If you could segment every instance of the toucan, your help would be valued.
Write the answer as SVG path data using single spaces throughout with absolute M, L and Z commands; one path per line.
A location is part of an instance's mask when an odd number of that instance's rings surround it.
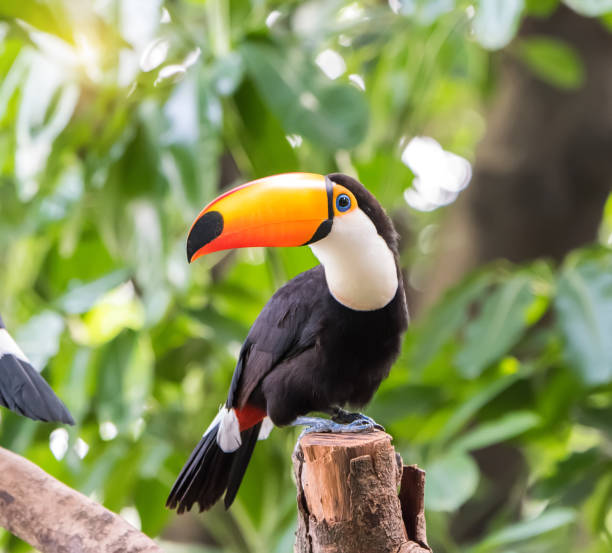
M 0 404 L 19 414 L 38 421 L 51 422 L 57 422 L 74 425 L 74 420 L 66 407 L 32 365 L 22 350 L 8 332 L 0 316 Z
M 309 246 L 321 264 L 291 279 L 273 295 L 256 319 L 241 348 L 226 401 L 185 464 L 167 499 L 167 506 L 181 513 L 198 503 L 200 511 L 208 509 L 223 496 L 226 509 L 233 502 L 258 439 L 266 439 L 273 426 L 308 425 L 307 431 L 360 431 L 372 429 L 377 424 L 364 415 L 343 410 L 346 405 L 361 407 L 369 401 L 399 354 L 402 335 L 408 326 L 408 314 L 402 278 L 398 263 L 398 235 L 390 219 L 373 195 L 354 178 L 338 173 L 325 176 L 307 173 L 289 173 L 259 179 L 237 187 L 215 199 L 202 210 L 192 226 L 187 239 L 187 256 L 190 263 L 203 255 L 222 250 L 255 246 Z M 330 414 L 331 419 L 304 416 L 312 412 Z

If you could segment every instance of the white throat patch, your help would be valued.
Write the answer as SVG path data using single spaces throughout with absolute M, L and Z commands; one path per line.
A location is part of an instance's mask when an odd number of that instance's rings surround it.
M 332 229 L 324 239 L 310 245 L 313 252 L 324 267 L 326 279 L 330 292 L 338 302 L 354 310 L 369 311 L 380 309 L 389 303 L 397 293 L 398 281 L 395 259 L 385 240 L 379 235 L 373 223 L 365 213 L 358 208 L 351 212 L 334 218 Z

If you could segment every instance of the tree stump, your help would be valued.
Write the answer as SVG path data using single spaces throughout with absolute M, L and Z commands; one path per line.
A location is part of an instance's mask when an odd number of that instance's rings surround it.
M 121 517 L 85 496 L 63 484 L 29 461 L 7 450 L 0 448 L 0 525 L 44 553 L 161 553 L 162 551 L 155 542 L 140 532 Z
M 314 433 L 305 435 L 297 444 L 293 459 L 298 495 L 298 526 L 294 553 L 431 553 L 426 539 L 424 509 L 424 472 L 414 466 L 402 466 L 402 460 L 391 444 L 391 436 L 381 431 L 367 433 L 345 434 L 330 434 Z M 398 497 L 398 488 L 401 483 L 401 490 Z

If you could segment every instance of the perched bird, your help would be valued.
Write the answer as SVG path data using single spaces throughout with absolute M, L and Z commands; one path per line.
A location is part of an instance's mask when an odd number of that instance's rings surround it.
M 201 511 L 210 508 L 223 494 L 226 508 L 233 502 L 257 440 L 266 438 L 273 425 L 306 424 L 310 431 L 358 431 L 372 428 L 376 423 L 363 415 L 342 410 L 345 405 L 363 406 L 369 401 L 399 353 L 402 335 L 409 323 L 405 295 L 398 263 L 397 234 L 390 219 L 373 195 L 355 179 L 338 173 L 325 176 L 303 173 L 290 173 L 260 179 L 236 188 L 215 199 L 199 215 L 188 234 L 187 255 L 190 262 L 205 254 L 226 249 L 253 246 L 309 246 L 321 264 L 295 277 L 276 292 L 256 319 L 241 349 L 226 403 L 208 428 L 179 475 L 168 497 L 167 506 L 183 512 L 197 503 Z M 331 420 L 303 416 L 311 411 L 331 414 Z
M 2 318 L 0 316 L 0 405 L 4 406 L 17 413 L 35 420 L 50 422 L 59 422 L 69 424 L 74 424 L 74 420 L 65 406 L 45 381 L 29 362 L 26 356 L 5 328 Z

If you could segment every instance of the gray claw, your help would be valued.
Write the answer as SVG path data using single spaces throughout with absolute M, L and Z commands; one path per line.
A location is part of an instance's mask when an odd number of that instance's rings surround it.
M 299 437 L 300 438 L 307 434 L 314 433 L 354 433 L 372 431 L 376 429 L 384 429 L 369 417 L 363 416 L 349 423 L 340 423 L 332 420 L 312 417 L 298 417 L 291 425 L 305 425 L 306 427 L 301 433 Z
M 348 424 L 348 423 L 352 424 L 358 421 L 365 421 L 370 424 L 371 424 L 373 428 L 384 431 L 384 427 L 366 415 L 359 413 L 348 412 L 341 408 L 337 408 L 332 416 L 332 420 L 338 423 Z
M 344 426 L 343 432 L 357 432 L 374 431 L 376 426 L 374 422 L 370 420 L 363 419 L 359 419 L 347 424 L 341 426 Z
M 365 415 L 360 413 L 360 414 L 362 418 L 361 420 L 367 421 L 369 423 L 373 426 L 373 428 L 383 431 L 385 430 L 383 426 L 379 424 L 371 418 Z

